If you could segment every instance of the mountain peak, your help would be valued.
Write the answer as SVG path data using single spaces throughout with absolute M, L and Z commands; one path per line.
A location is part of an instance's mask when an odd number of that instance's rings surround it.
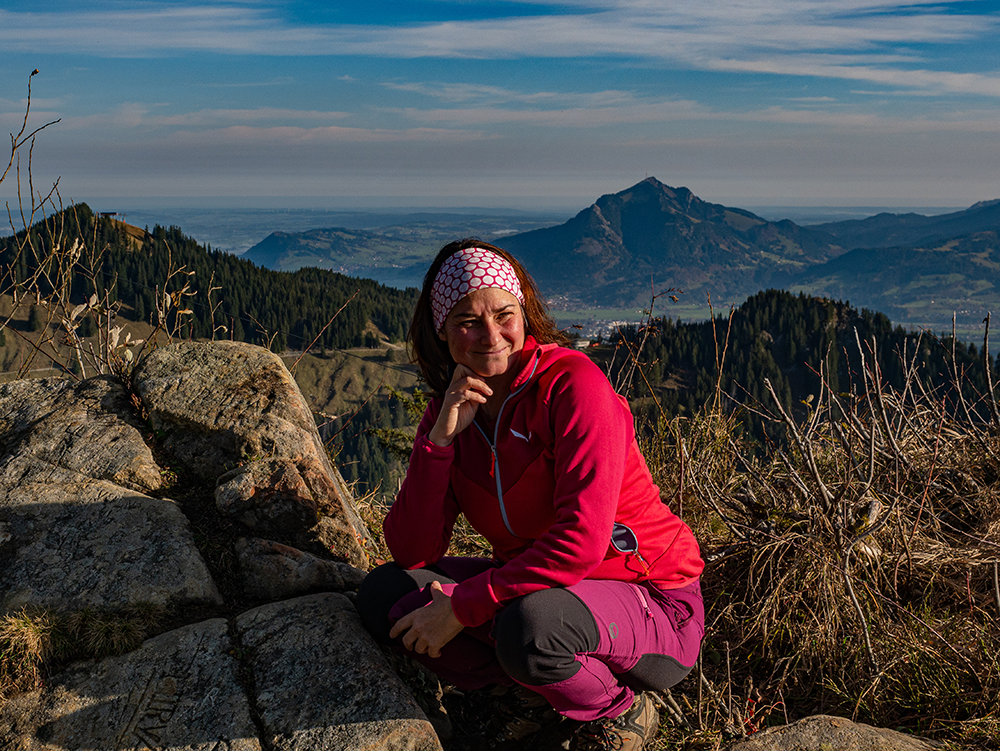
M 691 290 L 709 286 L 718 294 L 741 295 L 762 280 L 754 280 L 758 270 L 776 261 L 789 269 L 831 257 L 830 240 L 788 222 L 778 225 L 746 211 L 703 201 L 688 189 L 671 187 L 650 176 L 624 191 L 606 195 L 562 225 L 506 237 L 504 246 L 524 261 L 538 282 L 558 294 L 564 294 L 593 302 L 631 304 L 646 294 L 651 282 L 656 288 L 681 287 Z

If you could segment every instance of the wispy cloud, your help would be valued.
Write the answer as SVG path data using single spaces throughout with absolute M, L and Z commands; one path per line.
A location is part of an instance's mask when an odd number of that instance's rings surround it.
M 720 60 L 712 62 L 710 67 L 716 70 L 732 72 L 749 72 L 845 79 L 877 83 L 895 87 L 908 87 L 925 91 L 975 94 L 993 97 L 1000 96 L 1000 76 L 918 69 L 914 70 L 882 68 L 862 65 L 853 66 L 847 65 L 827 64 L 800 57 L 794 60 L 767 59 L 763 60 Z
M 865 111 L 827 96 L 789 98 L 787 106 L 722 108 L 709 106 L 692 100 L 642 98 L 631 92 L 611 91 L 583 94 L 546 92 L 545 98 L 509 90 L 498 90 L 495 98 L 484 95 L 482 103 L 472 96 L 461 98 L 458 104 L 463 106 L 422 108 L 414 107 L 385 109 L 411 121 L 427 124 L 444 124 L 458 128 L 466 127 L 489 128 L 513 124 L 556 129 L 690 122 L 729 124 L 763 123 L 806 127 L 814 131 L 864 131 L 868 133 L 1000 132 L 1000 121 L 991 110 L 950 111 L 945 115 L 910 117 Z M 437 97 L 439 92 L 452 90 L 448 84 L 412 84 L 406 89 Z M 660 143 L 662 139 L 650 139 L 646 142 Z
M 207 109 L 169 114 L 156 114 L 168 105 L 136 102 L 126 102 L 111 110 L 87 115 L 63 117 L 61 128 L 68 130 L 80 130 L 97 127 L 108 128 L 143 129 L 172 128 L 198 126 L 213 128 L 240 123 L 265 122 L 284 123 L 300 121 L 321 121 L 340 120 L 350 116 L 344 112 L 300 110 L 266 107 L 247 109 Z
M 442 102 L 459 103 L 481 102 L 491 106 L 510 104 L 557 108 L 561 109 L 583 107 L 609 107 L 632 104 L 636 102 L 634 93 L 626 90 L 605 90 L 585 92 L 543 91 L 521 91 L 493 85 L 441 82 L 387 82 L 382 86 L 393 90 L 419 94 Z
M 510 102 L 533 103 L 549 102 L 564 96 L 561 92 L 521 92 L 498 86 L 484 84 L 433 82 L 384 82 L 383 86 L 390 90 L 419 94 L 450 102 L 489 101 L 496 103 Z
M 217 53 L 271 55 L 370 55 L 384 57 L 490 58 L 618 56 L 671 62 L 696 69 L 813 76 L 865 81 L 877 84 L 992 96 L 1000 96 L 1000 78 L 992 74 L 933 70 L 918 50 L 925 46 L 993 40 L 1000 20 L 996 14 L 952 11 L 963 3 L 922 0 L 739 0 L 715 4 L 698 0 L 591 0 L 568 2 L 552 14 L 540 1 L 538 15 L 504 16 L 498 12 L 493 18 L 398 25 L 302 25 L 286 18 L 279 7 L 246 2 L 177 4 L 147 3 L 138 7 L 56 12 L 0 12 L 0 44 L 7 50 L 75 51 L 100 56 L 155 56 L 197 51 Z M 836 54 L 838 61 L 803 60 L 802 55 Z M 461 98 L 461 89 L 441 93 Z
M 327 120 L 339 120 L 348 117 L 350 113 L 342 112 L 316 111 L 263 107 L 252 109 L 207 109 L 194 112 L 171 115 L 158 115 L 144 118 L 143 125 L 159 126 L 217 125 L 221 123 L 267 121 L 284 122 Z
M 258 127 L 235 125 L 225 128 L 203 131 L 180 131 L 170 136 L 171 140 L 182 142 L 195 142 L 202 145 L 223 144 L 230 148 L 242 144 L 261 144 L 268 143 L 292 146 L 326 143 L 385 143 L 477 141 L 495 137 L 477 131 L 433 128 L 389 129 L 371 129 L 331 126 L 305 128 L 288 126 L 270 127 Z
M 467 108 L 431 109 L 405 108 L 395 111 L 417 122 L 434 123 L 447 123 L 456 127 L 475 126 L 491 126 L 513 123 L 556 128 L 592 128 L 630 123 L 647 123 L 710 118 L 716 116 L 708 109 L 692 101 L 677 100 L 646 102 L 633 100 L 614 105 L 562 106 L 543 109 L 533 108 L 505 108 L 490 106 Z

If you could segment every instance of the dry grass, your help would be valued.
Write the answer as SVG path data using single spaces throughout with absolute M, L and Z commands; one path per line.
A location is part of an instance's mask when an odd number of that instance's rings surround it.
M 146 603 L 140 603 L 118 611 L 112 611 L 88 608 L 69 615 L 64 622 L 68 639 L 75 649 L 91 657 L 101 657 L 123 654 L 139 647 L 148 634 L 156 630 L 164 615 L 164 608 Z
M 138 603 L 122 610 L 86 609 L 69 614 L 58 614 L 46 610 L 26 608 L 0 618 L 0 703 L 15 693 L 32 690 L 41 686 L 45 675 L 50 669 L 69 660 L 106 657 L 125 653 L 138 647 L 147 636 L 160 630 L 166 612 L 164 608 L 146 603 Z
M 989 397 L 975 401 L 960 382 L 938 392 L 928 392 L 914 369 L 900 393 L 884 387 L 876 368 L 868 367 L 850 394 L 824 393 L 806 416 L 794 420 L 775 403 L 753 407 L 761 417 L 784 425 L 788 448 L 763 459 L 735 436 L 735 418 L 711 411 L 688 420 L 662 421 L 645 440 L 644 449 L 660 487 L 673 489 L 668 500 L 694 528 L 708 563 L 703 579 L 709 620 L 705 646 L 704 675 L 681 684 L 689 698 L 697 692 L 703 699 L 690 733 L 669 732 L 663 743 L 712 747 L 725 736 L 750 732 L 764 721 L 783 721 L 823 711 L 948 739 L 997 744 L 1000 733 L 1000 591 L 997 580 L 1000 557 L 1000 434 L 995 402 Z
M 57 639 L 57 622 L 54 616 L 45 612 L 33 612 L 25 608 L 0 619 L 0 703 L 12 693 L 33 689 L 40 685 L 42 678 L 42 664 L 53 655 Z

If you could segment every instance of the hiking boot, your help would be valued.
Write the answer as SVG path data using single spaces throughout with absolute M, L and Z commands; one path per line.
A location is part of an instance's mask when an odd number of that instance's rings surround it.
M 571 751 L 642 751 L 646 743 L 656 735 L 659 722 L 659 715 L 652 700 L 643 692 L 636 695 L 632 705 L 628 710 L 615 719 L 605 718 L 587 723 L 577 730 L 570 747 Z
M 494 691 L 496 712 L 500 726 L 487 740 L 485 748 L 498 751 L 505 749 L 522 747 L 521 743 L 533 735 L 562 721 L 563 717 L 555 711 L 543 696 L 520 685 L 499 688 Z

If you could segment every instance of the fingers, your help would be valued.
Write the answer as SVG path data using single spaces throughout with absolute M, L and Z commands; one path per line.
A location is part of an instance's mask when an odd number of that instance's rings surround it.
M 467 367 L 458 364 L 444 397 L 444 402 L 436 424 L 428 436 L 431 441 L 442 446 L 450 445 L 454 438 L 471 424 L 480 405 L 487 403 L 488 397 L 493 395 L 493 391 L 488 384 Z
M 445 398 L 449 395 L 461 396 L 468 400 L 485 403 L 488 396 L 492 396 L 493 391 L 487 383 L 470 369 L 463 365 L 457 365 Z
M 412 625 L 413 619 L 413 613 L 411 613 L 406 615 L 395 623 L 390 630 L 389 634 L 390 638 L 396 638 L 405 631 L 409 630 Z
M 404 647 L 419 654 L 426 654 L 433 659 L 441 656 L 441 649 L 463 628 L 454 617 L 449 597 L 444 591 L 440 581 L 434 580 L 429 587 L 432 600 L 427 606 L 420 608 L 406 615 L 394 624 L 390 631 L 390 638 L 399 638 Z
M 420 653 L 427 651 L 426 643 L 419 639 L 417 629 L 413 628 L 413 619 L 411 614 L 399 620 L 390 631 L 390 638 L 398 638 L 402 633 L 401 644 L 408 650 Z

